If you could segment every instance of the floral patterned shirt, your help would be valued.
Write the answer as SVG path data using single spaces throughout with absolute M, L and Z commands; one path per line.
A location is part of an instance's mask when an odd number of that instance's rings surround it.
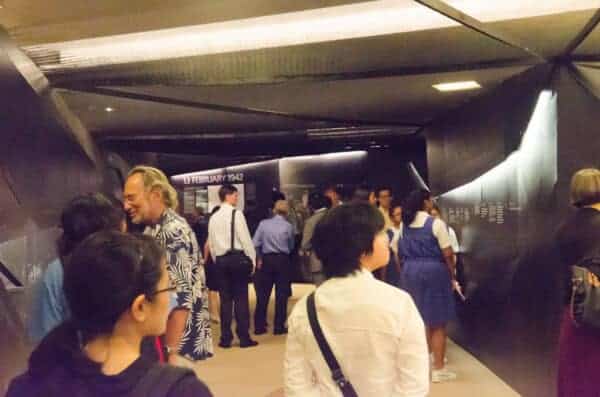
M 184 308 L 190 310 L 184 333 L 179 346 L 179 354 L 194 361 L 205 359 L 213 355 L 212 337 L 208 307 L 208 293 L 201 253 L 194 233 L 185 219 L 171 209 L 167 209 L 161 217 L 158 223 L 146 228 L 145 234 L 153 236 L 156 240 L 166 251 L 167 268 L 172 282 L 176 285 L 176 307 Z

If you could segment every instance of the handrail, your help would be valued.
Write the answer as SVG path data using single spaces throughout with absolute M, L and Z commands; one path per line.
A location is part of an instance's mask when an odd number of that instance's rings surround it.
M 0 274 L 4 275 L 15 287 L 23 287 L 23 283 L 19 281 L 17 277 L 11 272 L 5 264 L 0 261 Z

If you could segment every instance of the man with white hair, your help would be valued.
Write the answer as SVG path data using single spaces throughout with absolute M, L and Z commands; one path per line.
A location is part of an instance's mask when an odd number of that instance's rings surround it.
M 177 194 L 162 171 L 148 166 L 136 166 L 130 171 L 124 187 L 124 208 L 133 223 L 146 226 L 144 233 L 153 236 L 166 252 L 166 261 L 170 279 L 176 287 L 174 308 L 169 316 L 167 324 L 166 338 L 167 350 L 194 361 L 213 356 L 213 349 L 204 270 L 201 264 L 202 258 L 195 235 L 185 219 L 178 215 L 175 211 L 178 205 Z M 176 363 L 174 354 L 169 355 L 169 362 Z
M 294 247 L 295 237 L 292 225 L 286 220 L 289 210 L 287 201 L 278 199 L 273 208 L 274 217 L 261 221 L 254 235 L 253 242 L 258 255 L 257 266 L 258 270 L 256 274 L 257 301 L 254 318 L 255 334 L 259 335 L 266 333 L 266 317 L 269 300 L 274 283 L 275 285 L 275 294 L 276 298 L 275 307 L 274 334 L 284 334 L 288 332 L 285 323 L 287 315 L 287 301 L 289 294 L 289 285 L 291 277 L 291 271 L 290 254 Z

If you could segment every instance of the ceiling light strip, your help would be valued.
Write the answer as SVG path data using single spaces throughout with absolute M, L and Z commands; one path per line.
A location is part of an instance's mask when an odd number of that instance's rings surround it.
M 459 91 L 479 89 L 482 87 L 478 82 L 474 81 L 458 81 L 454 82 L 442 83 L 434 84 L 432 87 L 440 91 L 444 92 Z

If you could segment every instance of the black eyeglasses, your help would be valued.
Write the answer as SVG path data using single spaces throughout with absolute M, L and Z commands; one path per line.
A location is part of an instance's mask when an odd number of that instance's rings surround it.
M 151 296 L 154 296 L 160 293 L 167 292 L 175 291 L 177 289 L 176 285 L 169 281 L 169 286 L 166 288 L 158 290 L 152 293 Z

